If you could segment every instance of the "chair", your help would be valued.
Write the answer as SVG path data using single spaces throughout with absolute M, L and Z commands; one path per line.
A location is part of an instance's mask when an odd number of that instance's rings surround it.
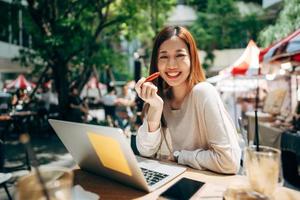
M 248 137 L 247 130 L 245 128 L 245 126 L 244 126 L 242 117 L 239 117 L 238 120 L 238 122 L 240 129 L 242 137 L 246 145 L 250 144 L 249 143 L 248 141 Z
M 7 195 L 9 200 L 12 200 L 12 198 L 10 194 L 6 184 L 7 182 L 11 177 L 12 176 L 11 173 L 0 173 L 0 187 L 3 187 Z M 4 165 L 3 167 L 4 163 L 4 145 L 2 141 L 0 139 L 0 169 L 2 172 Z
M 300 189 L 300 176 L 298 171 L 300 154 L 300 134 L 295 133 L 286 131 L 288 132 L 286 132 L 282 133 L 281 140 L 281 153 L 282 169 L 284 180 L 289 184 L 299 189 Z
M 238 142 L 240 147 L 242 151 L 241 164 L 241 166 L 243 166 L 244 154 L 244 148 L 249 145 L 248 141 L 247 132 L 244 127 L 242 117 L 239 117 L 238 120 L 238 122 L 241 134 L 239 134 Z
M 12 200 L 12 198 L 10 194 L 6 184 L 8 180 L 12 177 L 11 173 L 0 173 L 0 187 L 3 187 L 6 193 L 9 200 Z

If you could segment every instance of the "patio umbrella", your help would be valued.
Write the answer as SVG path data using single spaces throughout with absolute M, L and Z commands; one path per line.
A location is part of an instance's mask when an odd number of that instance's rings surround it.
M 13 88 L 26 89 L 31 88 L 35 86 L 36 85 L 32 83 L 27 80 L 26 79 L 24 75 L 22 74 L 20 74 L 15 80 L 8 84 L 6 86 L 7 89 Z
M 219 72 L 221 73 L 218 74 L 230 74 L 235 77 L 236 76 L 249 76 L 258 75 L 259 63 L 258 57 L 260 51 L 256 44 L 253 40 L 250 40 L 244 52 L 243 53 L 236 62 L 235 62 L 229 67 Z
M 260 62 L 273 62 L 278 60 L 287 59 L 287 58 L 291 60 L 292 61 L 299 61 L 300 47 L 300 29 L 299 29 L 294 32 L 281 40 L 277 42 L 262 50 L 259 57 L 260 57 Z

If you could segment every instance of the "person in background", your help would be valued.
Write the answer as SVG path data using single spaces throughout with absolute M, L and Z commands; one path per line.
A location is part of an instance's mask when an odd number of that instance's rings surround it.
M 71 89 L 71 93 L 69 97 L 69 111 L 70 111 L 68 115 L 68 119 L 71 121 L 78 122 L 82 122 L 84 119 L 85 115 L 89 114 L 88 113 L 88 109 L 83 103 L 79 95 L 79 92 L 77 88 L 76 87 L 72 87 Z
M 114 87 L 110 86 L 107 89 L 107 94 L 104 95 L 101 100 L 102 101 L 105 113 L 105 118 L 107 121 L 109 126 L 116 127 L 118 127 L 121 122 L 117 115 L 116 114 L 116 109 L 117 99 L 116 90 Z
M 127 125 L 134 123 L 134 115 L 132 109 L 135 105 L 135 101 L 136 95 L 128 86 L 128 84 L 126 84 L 122 87 L 122 91 L 121 95 L 119 95 L 116 101 L 117 107 L 116 109 L 117 111 L 118 116 L 122 119 L 122 124 L 123 128 L 127 127 Z M 124 119 L 127 122 L 123 123 Z
M 150 74 L 156 72 L 160 72 L 160 77 L 152 82 L 145 82 L 145 78 L 141 78 L 136 84 L 135 89 L 138 95 L 145 102 L 144 111 L 144 120 L 138 131 L 136 140 L 138 151 L 142 156 L 151 157 L 155 156 L 160 159 L 166 158 L 191 167 L 197 169 L 206 169 L 225 174 L 234 174 L 238 172 L 240 164 L 241 152 L 238 142 L 238 136 L 233 122 L 225 109 L 221 99 L 217 91 L 212 85 L 205 81 L 205 75 L 201 66 L 196 45 L 192 36 L 188 30 L 182 27 L 176 26 L 170 26 L 163 29 L 156 37 L 153 48 L 150 69 Z
M 92 120 L 92 116 L 90 115 L 88 111 L 90 110 L 89 103 L 90 102 L 88 97 L 84 97 L 82 100 L 82 105 L 87 111 L 88 112 L 84 112 L 83 119 L 84 122 L 88 122 Z
M 50 98 L 51 92 L 49 88 L 45 87 L 43 87 L 42 90 L 40 99 L 42 102 L 44 106 L 44 108 L 45 108 L 48 113 L 50 109 Z
M 26 89 L 23 89 L 19 88 L 13 96 L 12 101 L 12 106 L 17 110 L 22 110 L 24 106 L 24 104 L 30 103 L 29 102 L 30 100 Z

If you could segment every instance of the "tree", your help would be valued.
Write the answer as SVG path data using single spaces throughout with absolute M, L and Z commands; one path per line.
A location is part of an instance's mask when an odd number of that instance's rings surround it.
M 243 14 L 239 11 L 237 2 L 233 0 L 212 0 L 208 1 L 202 0 L 190 0 L 191 3 L 200 2 L 202 6 L 200 6 L 197 19 L 191 27 L 191 31 L 195 37 L 198 47 L 206 51 L 207 55 L 203 64 L 204 67 L 207 68 L 211 66 L 214 59 L 213 50 L 217 49 L 234 48 L 241 48 L 246 46 L 250 39 L 256 39 L 258 31 L 263 27 L 266 22 L 259 18 L 261 13 L 253 12 L 249 14 Z
M 275 42 L 285 37 L 289 34 L 300 28 L 300 0 L 284 0 L 284 5 L 283 9 L 280 13 L 278 18 L 275 24 L 269 26 L 265 29 L 259 33 L 259 41 L 262 46 L 267 46 L 274 42 Z
M 50 70 L 55 83 L 55 87 L 58 93 L 60 111 L 63 118 L 68 104 L 68 92 L 71 86 L 82 88 L 90 76 L 93 70 L 93 66 L 101 67 L 119 65 L 126 55 L 118 52 L 122 37 L 130 39 L 136 36 L 152 35 L 150 22 L 151 16 L 148 14 L 152 7 L 152 1 L 134 0 L 70 0 L 61 1 L 55 0 L 50 1 L 46 0 L 27 0 L 25 22 L 32 36 L 33 44 L 32 49 L 23 49 L 21 52 L 21 60 L 24 65 L 30 63 L 35 66 L 35 70 L 39 73 Z M 156 18 L 162 19 L 166 18 L 167 11 L 172 7 L 174 0 L 158 1 L 155 3 L 157 11 L 160 15 Z M 158 21 L 158 26 L 161 26 L 161 21 Z M 137 34 L 142 31 L 144 34 Z

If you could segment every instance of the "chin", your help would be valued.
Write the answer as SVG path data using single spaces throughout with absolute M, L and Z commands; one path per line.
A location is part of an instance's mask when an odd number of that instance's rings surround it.
M 178 86 L 182 84 L 182 82 L 180 81 L 175 81 L 177 82 L 173 81 L 166 81 L 169 86 L 172 87 Z

